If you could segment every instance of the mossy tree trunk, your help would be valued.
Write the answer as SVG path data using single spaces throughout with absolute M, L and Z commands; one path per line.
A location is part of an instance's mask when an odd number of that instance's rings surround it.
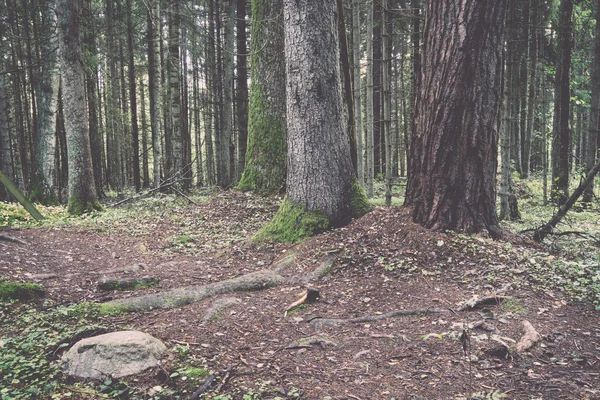
M 501 89 L 504 24 L 507 0 L 482 1 L 476 0 L 428 0 L 421 74 L 417 91 L 414 138 L 411 145 L 410 176 L 407 188 L 406 204 L 414 207 L 413 219 L 426 227 L 439 230 L 450 229 L 472 233 L 487 230 L 494 238 L 500 234 L 496 210 L 496 173 L 499 113 L 501 102 Z
M 64 119 L 67 139 L 69 196 L 68 211 L 72 214 L 79 214 L 101 208 L 96 196 L 92 165 L 87 116 L 85 106 L 84 76 L 79 23 L 79 15 L 77 7 L 77 0 L 57 0 L 56 9 L 58 20 L 58 25 L 60 56 L 60 64 L 62 76 L 63 88 Z
M 7 97 L 7 93 L 5 87 L 5 75 L 0 74 L 0 170 L 5 172 L 8 177 L 12 179 L 13 177 L 13 173 L 11 151 L 9 129 L 9 114 Z M 8 192 L 4 186 L 0 184 L 0 200 L 8 200 Z M 2 36 L 0 31 L 0 52 L 2 49 Z M 0 68 L 2 68 L 2 60 L 0 60 Z
M 283 18 L 281 11 L 283 7 L 283 0 L 252 0 L 252 31 L 250 72 L 251 78 L 249 98 L 250 105 L 248 119 L 248 144 L 245 167 L 238 188 L 245 191 L 254 191 L 264 194 L 277 193 L 285 183 L 286 165 L 286 116 L 285 71 Z
M 336 227 L 346 225 L 354 217 L 360 216 L 369 209 L 368 201 L 355 176 L 351 160 L 350 146 L 342 111 L 342 93 L 341 89 L 336 8 L 335 2 L 323 2 L 319 0 L 284 0 L 284 18 L 285 40 L 288 149 L 287 196 L 275 218 L 259 233 L 278 240 L 299 240 L 300 236 L 293 237 L 294 232 L 303 231 L 305 237 L 330 226 Z
M 35 155 L 32 159 L 33 164 L 30 191 L 30 200 L 46 205 L 54 205 L 58 203 L 54 185 L 56 136 L 55 134 L 60 76 L 58 68 L 57 45 L 57 36 L 53 34 L 56 23 L 55 5 L 53 0 L 42 3 L 42 24 L 41 31 L 44 36 L 41 47 L 41 64 L 37 93 L 37 116 L 35 130 L 34 150 Z

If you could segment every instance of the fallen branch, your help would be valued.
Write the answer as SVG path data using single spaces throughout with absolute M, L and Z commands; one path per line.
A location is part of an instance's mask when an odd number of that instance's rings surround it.
M 210 387 L 213 383 L 216 378 L 216 374 L 213 374 L 208 377 L 205 380 L 202 386 L 196 391 L 192 394 L 191 399 L 192 400 L 199 400 L 200 396 L 206 392 Z
M 529 321 L 523 319 L 522 326 L 524 333 L 522 337 L 518 343 L 517 342 L 516 349 L 517 353 L 521 353 L 526 351 L 533 347 L 536 344 L 541 341 L 542 337 L 535 329 Z
M 171 187 L 179 182 L 183 181 L 185 179 L 173 179 L 175 180 L 170 180 L 163 182 L 160 186 L 150 189 L 143 193 L 138 194 L 130 197 L 109 205 L 107 205 L 107 208 L 117 207 L 118 206 L 128 202 L 138 200 L 147 196 L 155 192 L 163 190 L 163 189 Z
M 232 366 L 230 363 L 224 371 L 223 371 L 225 374 L 220 383 L 217 387 L 215 391 L 215 393 L 219 393 L 222 388 L 226 383 L 229 378 L 230 374 L 231 374 Z
M 588 186 L 594 179 L 596 175 L 600 170 L 600 159 L 589 172 L 577 188 L 560 208 L 554 216 L 545 224 L 536 230 L 533 239 L 537 242 L 542 242 L 545 237 L 549 235 L 571 208 L 583 193 Z
M 286 277 L 272 270 L 257 271 L 238 277 L 205 285 L 182 287 L 163 292 L 134 297 L 113 300 L 102 304 L 102 308 L 108 312 L 113 310 L 122 311 L 145 311 L 155 309 L 164 309 L 173 308 L 201 301 L 218 295 L 238 292 L 257 291 L 287 284 L 291 285 L 307 281 L 320 279 L 329 272 L 334 261 L 333 257 L 327 257 L 316 270 L 308 273 Z

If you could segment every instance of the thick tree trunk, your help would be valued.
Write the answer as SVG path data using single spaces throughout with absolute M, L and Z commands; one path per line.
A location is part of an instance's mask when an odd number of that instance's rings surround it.
M 320 211 L 327 215 L 332 226 L 339 226 L 348 223 L 352 215 L 350 198 L 354 177 L 350 155 L 350 146 L 343 119 L 337 43 L 337 28 L 335 14 L 335 3 L 316 0 L 284 0 L 286 73 L 287 79 L 288 155 L 287 200 L 304 206 L 310 211 Z
M 284 34 L 283 27 L 283 0 L 252 0 L 252 30 L 251 53 L 249 127 L 245 170 L 238 186 L 242 190 L 251 190 L 266 194 L 279 192 L 285 186 L 286 166 L 286 112 Z
M 259 232 L 258 237 L 265 236 L 284 241 L 293 241 L 331 226 L 341 226 L 368 210 L 368 202 L 354 175 L 350 152 L 350 145 L 342 112 L 342 93 L 341 89 L 336 8 L 335 2 L 323 2 L 319 0 L 284 0 L 284 5 L 288 147 L 287 197 L 272 221 Z
M 415 133 L 411 149 L 411 172 L 407 190 L 406 204 L 414 207 L 413 220 L 429 228 L 440 230 L 450 229 L 467 232 L 489 231 L 494 238 L 500 234 L 496 211 L 496 173 L 499 113 L 501 101 L 502 55 L 506 0 L 490 0 L 486 1 L 428 0 L 427 5 L 427 21 L 425 27 L 421 77 L 417 93 L 415 116 Z
M 237 159 L 236 179 L 240 181 L 246 163 L 245 160 L 247 150 L 248 132 L 248 84 L 246 30 L 246 0 L 237 0 L 236 48 L 237 46 L 236 61 L 237 61 L 236 68 L 237 72 L 236 81 L 236 106 L 238 133 Z
M 56 131 L 55 131 L 60 77 L 58 67 L 58 56 L 57 52 L 58 38 L 53 32 L 56 24 L 55 3 L 51 1 L 43 4 L 42 15 L 42 31 L 45 35 L 41 48 L 41 70 L 38 78 L 37 99 L 38 112 L 36 120 L 34 146 L 35 155 L 32 159 L 33 163 L 32 179 L 30 189 L 30 200 L 42 204 L 49 205 L 58 203 L 54 185 L 55 163 Z
M 60 52 L 60 62 L 63 86 L 63 98 L 67 143 L 69 175 L 69 200 L 68 209 L 70 214 L 79 214 L 101 208 L 96 196 L 94 182 L 87 117 L 85 106 L 84 76 L 79 25 L 79 16 L 77 8 L 77 0 L 57 0 L 56 9 L 58 20 L 58 25 Z
M 559 204 L 564 203 L 568 197 L 569 183 L 569 165 L 570 143 L 569 118 L 570 114 L 570 73 L 572 46 L 572 22 L 573 0 L 561 0 L 559 15 L 558 44 L 558 50 L 556 70 L 552 147 L 552 199 Z
M 585 164 L 587 172 L 591 171 L 595 163 L 599 144 L 598 142 L 600 134 L 600 0 L 596 0 L 596 17 L 594 52 L 594 60 L 591 66 L 591 107 L 585 152 Z M 589 183 L 584 192 L 582 201 L 586 202 L 592 202 L 594 195 L 594 180 L 592 179 Z

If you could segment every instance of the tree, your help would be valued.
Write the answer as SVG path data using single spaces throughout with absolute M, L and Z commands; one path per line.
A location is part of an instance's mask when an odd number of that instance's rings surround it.
M 153 165 L 153 188 L 159 188 L 162 174 L 161 163 L 163 154 L 162 149 L 160 129 L 161 114 L 160 99 L 160 88 L 161 84 L 159 67 L 160 69 L 160 1 L 154 0 L 149 3 L 147 10 L 147 31 L 148 53 L 148 76 L 150 120 L 152 141 Z
M 283 13 L 283 0 L 252 0 L 252 5 L 250 77 L 248 127 L 248 144 L 245 167 L 238 188 L 245 191 L 250 190 L 265 194 L 279 192 L 284 185 L 286 173 L 286 106 Z
M 595 29 L 594 60 L 591 66 L 591 108 L 587 140 L 587 145 L 585 151 L 585 159 L 586 171 L 590 172 L 595 164 L 598 147 L 598 140 L 600 136 L 600 0 L 596 0 L 595 3 L 596 8 L 595 13 L 595 18 L 596 22 Z M 583 197 L 583 202 L 591 202 L 593 198 L 594 182 L 592 178 L 589 183 L 584 192 Z
M 345 225 L 353 218 L 364 214 L 369 208 L 369 204 L 354 174 L 350 152 L 350 143 L 343 116 L 338 43 L 338 30 L 335 12 L 336 2 L 323 2 L 319 0 L 284 0 L 284 20 L 285 42 L 288 149 L 287 196 L 273 220 L 259 231 L 257 238 L 271 238 L 283 241 L 295 241 L 331 226 L 335 227 Z
M 247 66 L 246 9 L 246 0 L 237 0 L 236 42 L 237 53 L 236 56 L 236 68 L 237 72 L 236 81 L 236 111 L 238 130 L 238 157 L 236 175 L 236 179 L 239 181 L 244 170 L 247 147 L 248 131 L 248 82 Z
M 569 172 L 570 134 L 569 128 L 570 106 L 570 72 L 572 48 L 572 22 L 573 0 L 561 0 L 559 13 L 557 62 L 556 67 L 555 90 L 552 144 L 552 199 L 559 204 L 564 203 L 568 197 L 569 183 Z
M 357 151 L 358 158 L 357 163 L 357 176 L 361 187 L 365 187 L 363 153 L 363 135 L 361 103 L 361 83 L 360 74 L 361 70 L 360 59 L 360 4 L 358 0 L 352 0 L 352 36 L 353 76 L 354 106 L 354 122 L 356 135 Z
M 449 229 L 471 233 L 487 230 L 492 237 L 498 237 L 500 233 L 496 211 L 496 173 L 499 113 L 501 101 L 502 56 L 506 0 L 468 1 L 448 0 L 428 0 L 422 55 L 422 70 L 417 91 L 415 118 L 415 130 L 411 145 L 410 172 L 405 203 L 413 207 L 413 220 L 427 227 L 438 230 Z
M 59 38 L 60 62 L 63 90 L 63 101 L 67 141 L 69 180 L 69 194 L 68 211 L 72 214 L 80 214 L 101 208 L 96 196 L 89 138 L 88 124 L 85 103 L 84 77 L 77 0 L 57 0 L 56 4 L 57 22 Z
M 35 157 L 32 157 L 33 166 L 29 200 L 39 202 L 46 205 L 54 205 L 58 203 L 53 182 L 55 167 L 56 123 L 58 96 L 60 77 L 58 67 L 57 43 L 58 39 L 54 31 L 56 20 L 54 1 L 48 1 L 42 4 L 42 30 L 44 37 L 41 49 L 41 58 L 42 62 L 37 91 L 38 97 L 37 101 L 38 111 L 36 120 L 34 145 Z

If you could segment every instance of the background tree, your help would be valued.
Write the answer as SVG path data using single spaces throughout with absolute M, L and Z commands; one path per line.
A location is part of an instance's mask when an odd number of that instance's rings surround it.
M 283 0 L 252 0 L 251 49 L 249 102 L 248 129 L 248 145 L 245 168 L 238 187 L 242 190 L 251 190 L 266 194 L 279 192 L 285 183 L 286 167 L 286 73 L 284 51 Z
M 80 35 L 79 16 L 76 0 L 56 0 L 56 10 L 58 21 L 58 28 L 60 52 L 60 61 L 63 90 L 65 121 L 69 159 L 69 202 L 68 209 L 71 214 L 79 214 L 94 210 L 99 210 L 101 207 L 96 197 L 93 174 L 87 117 L 85 107 L 84 77 Z
M 557 203 L 561 204 L 567 199 L 569 191 L 569 155 L 571 146 L 569 125 L 570 109 L 570 74 L 572 47 L 572 22 L 573 0 L 561 0 L 559 13 L 558 34 L 558 43 L 556 69 L 552 140 L 552 197 Z
M 504 23 L 507 1 L 484 1 L 428 0 L 427 5 L 427 21 L 425 26 L 422 59 L 422 71 L 417 92 L 415 115 L 415 130 L 411 146 L 410 174 L 405 203 L 414 207 L 413 216 L 415 221 L 429 228 L 441 230 L 449 229 L 468 232 L 488 231 L 494 238 L 500 234 L 496 211 L 496 185 L 495 181 L 501 87 Z
M 284 0 L 284 12 L 288 149 L 287 194 L 275 218 L 258 233 L 258 237 L 270 237 L 284 241 L 293 241 L 331 226 L 341 226 L 346 224 L 354 217 L 360 216 L 369 209 L 368 201 L 354 175 L 350 154 L 350 145 L 342 113 L 342 105 L 336 11 L 336 3 L 317 0 Z

